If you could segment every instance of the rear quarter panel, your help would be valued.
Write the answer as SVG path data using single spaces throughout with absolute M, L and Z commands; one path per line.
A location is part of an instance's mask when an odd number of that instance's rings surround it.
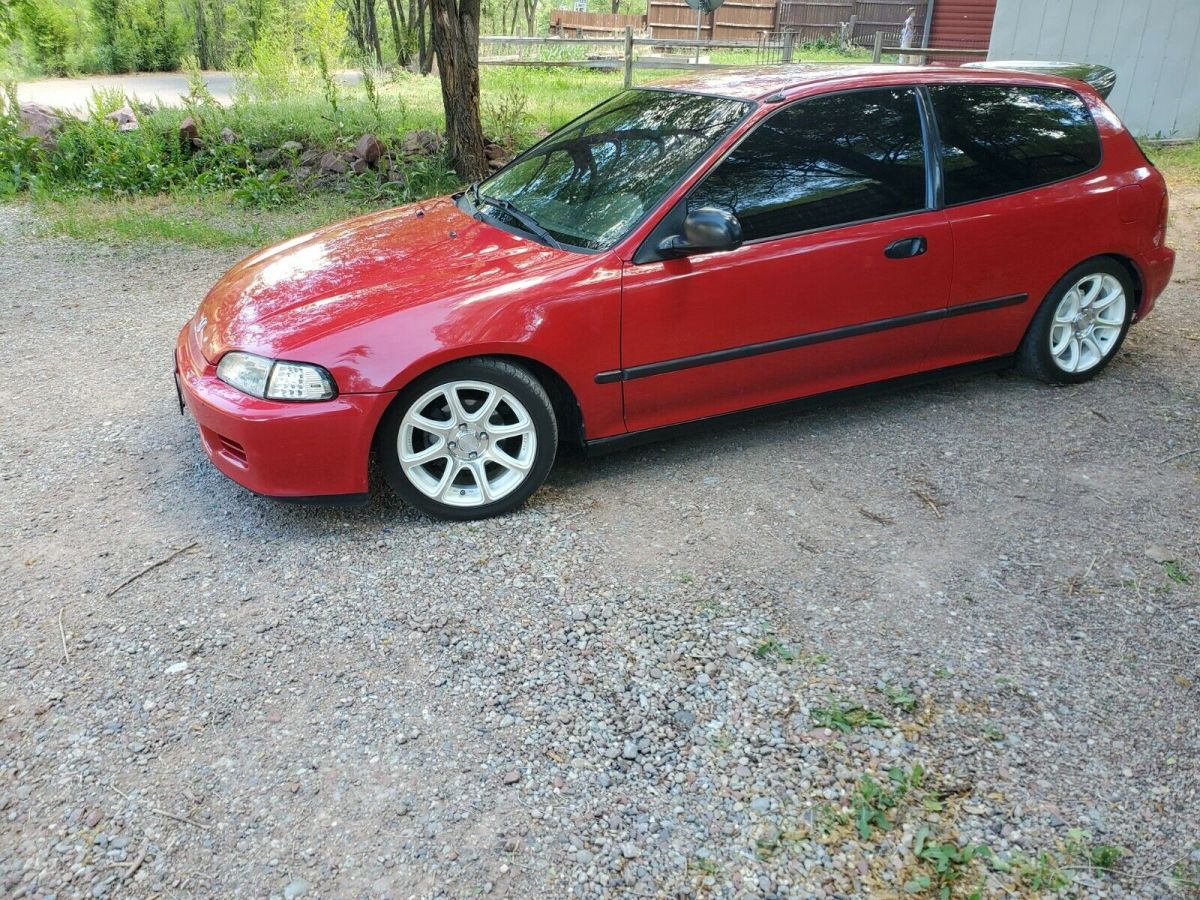
M 947 208 L 953 233 L 955 257 L 950 306 L 1015 294 L 1028 294 L 1025 304 L 998 309 L 982 315 L 946 319 L 935 368 L 1015 353 L 1036 311 L 1056 282 L 1077 264 L 1099 255 L 1114 255 L 1133 261 L 1143 283 L 1157 205 L 1151 200 L 1160 176 L 1144 159 L 1130 135 L 1098 96 L 1073 84 L 1088 105 L 1101 135 L 1102 158 L 1098 168 L 1072 179 L 992 199 Z

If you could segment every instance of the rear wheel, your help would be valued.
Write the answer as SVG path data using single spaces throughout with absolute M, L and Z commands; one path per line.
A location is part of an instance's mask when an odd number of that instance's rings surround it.
M 1098 258 L 1079 265 L 1061 279 L 1049 293 L 1035 317 L 1018 351 L 1018 365 L 1028 374 L 1050 383 L 1078 383 L 1088 380 L 1102 370 L 1113 358 L 1124 340 L 1132 318 L 1134 293 L 1133 284 L 1126 270 L 1113 259 Z
M 551 401 L 538 381 L 526 370 L 501 360 L 479 359 L 453 363 L 424 376 L 400 394 L 383 419 L 376 437 L 376 450 L 384 476 L 394 491 L 409 504 L 435 517 L 460 520 L 490 517 L 518 508 L 541 485 L 552 466 L 557 447 L 557 427 Z

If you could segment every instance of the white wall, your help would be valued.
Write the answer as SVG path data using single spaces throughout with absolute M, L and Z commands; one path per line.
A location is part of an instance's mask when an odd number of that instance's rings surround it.
M 1134 135 L 1185 138 L 1200 138 L 1200 0 L 998 0 L 989 49 L 989 59 L 1066 61 L 1104 64 L 1116 70 L 1118 82 L 1108 101 Z

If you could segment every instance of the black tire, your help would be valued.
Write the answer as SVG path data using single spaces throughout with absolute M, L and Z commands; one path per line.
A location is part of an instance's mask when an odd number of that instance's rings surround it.
M 382 473 L 392 490 L 406 503 L 433 517 L 460 521 L 486 518 L 507 513 L 519 507 L 542 485 L 553 464 L 557 450 L 558 428 L 551 400 L 538 380 L 524 368 L 502 360 L 479 358 L 450 363 L 423 376 L 401 391 L 385 414 L 376 433 L 375 448 Z M 523 421 L 516 406 L 504 400 L 486 422 L 475 420 L 466 436 L 481 458 L 462 456 L 464 440 L 452 441 L 454 427 L 461 427 L 449 405 L 449 396 L 436 397 L 422 406 L 422 411 L 445 409 L 447 435 L 411 426 L 406 435 L 401 433 L 411 408 L 436 389 L 457 383 L 455 394 L 468 413 L 479 413 L 488 396 L 463 382 L 485 385 L 509 395 L 526 413 L 532 425 L 533 442 L 526 451 L 523 437 L 499 438 L 493 442 L 485 435 L 489 428 L 503 429 L 505 416 L 512 420 L 507 427 L 517 426 Z M 488 501 L 476 466 L 500 475 L 499 485 L 519 474 L 517 469 L 488 459 L 502 458 L 494 450 L 503 450 L 509 459 L 525 453 L 528 466 L 523 478 L 497 499 Z M 456 446 L 426 464 L 404 466 L 399 455 L 402 437 L 414 449 L 432 451 Z M 446 486 L 442 496 L 461 495 L 463 505 L 449 504 L 426 492 L 437 480 L 446 478 L 449 467 L 457 467 L 460 473 L 440 482 Z M 425 416 L 440 426 L 443 419 Z M 414 446 L 418 440 L 428 445 L 423 448 Z M 491 486 L 491 477 L 485 473 L 482 477 Z M 470 408 L 477 396 L 480 406 Z
M 1128 332 L 1134 310 L 1135 297 L 1134 286 L 1127 270 L 1113 258 L 1098 257 L 1074 267 L 1056 283 L 1038 309 L 1017 352 L 1017 367 L 1025 374 L 1048 383 L 1077 384 L 1091 379 L 1105 368 L 1118 353 Z M 1056 311 L 1070 290 L 1082 280 L 1092 276 L 1110 276 L 1118 281 L 1124 292 L 1125 312 L 1119 333 L 1103 353 L 1098 363 L 1079 371 L 1069 371 L 1059 364 L 1052 352 L 1051 337 Z

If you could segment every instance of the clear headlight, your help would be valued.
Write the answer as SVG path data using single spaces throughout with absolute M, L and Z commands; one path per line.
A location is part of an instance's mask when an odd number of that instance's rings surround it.
M 331 375 L 320 366 L 296 362 L 276 361 L 245 352 L 233 351 L 224 355 L 217 366 L 217 375 L 221 380 L 246 393 L 256 397 L 275 400 L 310 401 L 331 399 L 337 394 Z
M 320 400 L 331 399 L 335 394 L 331 376 L 321 367 L 308 364 L 279 361 L 274 366 L 269 377 L 266 395 L 268 399 L 289 400 Z

